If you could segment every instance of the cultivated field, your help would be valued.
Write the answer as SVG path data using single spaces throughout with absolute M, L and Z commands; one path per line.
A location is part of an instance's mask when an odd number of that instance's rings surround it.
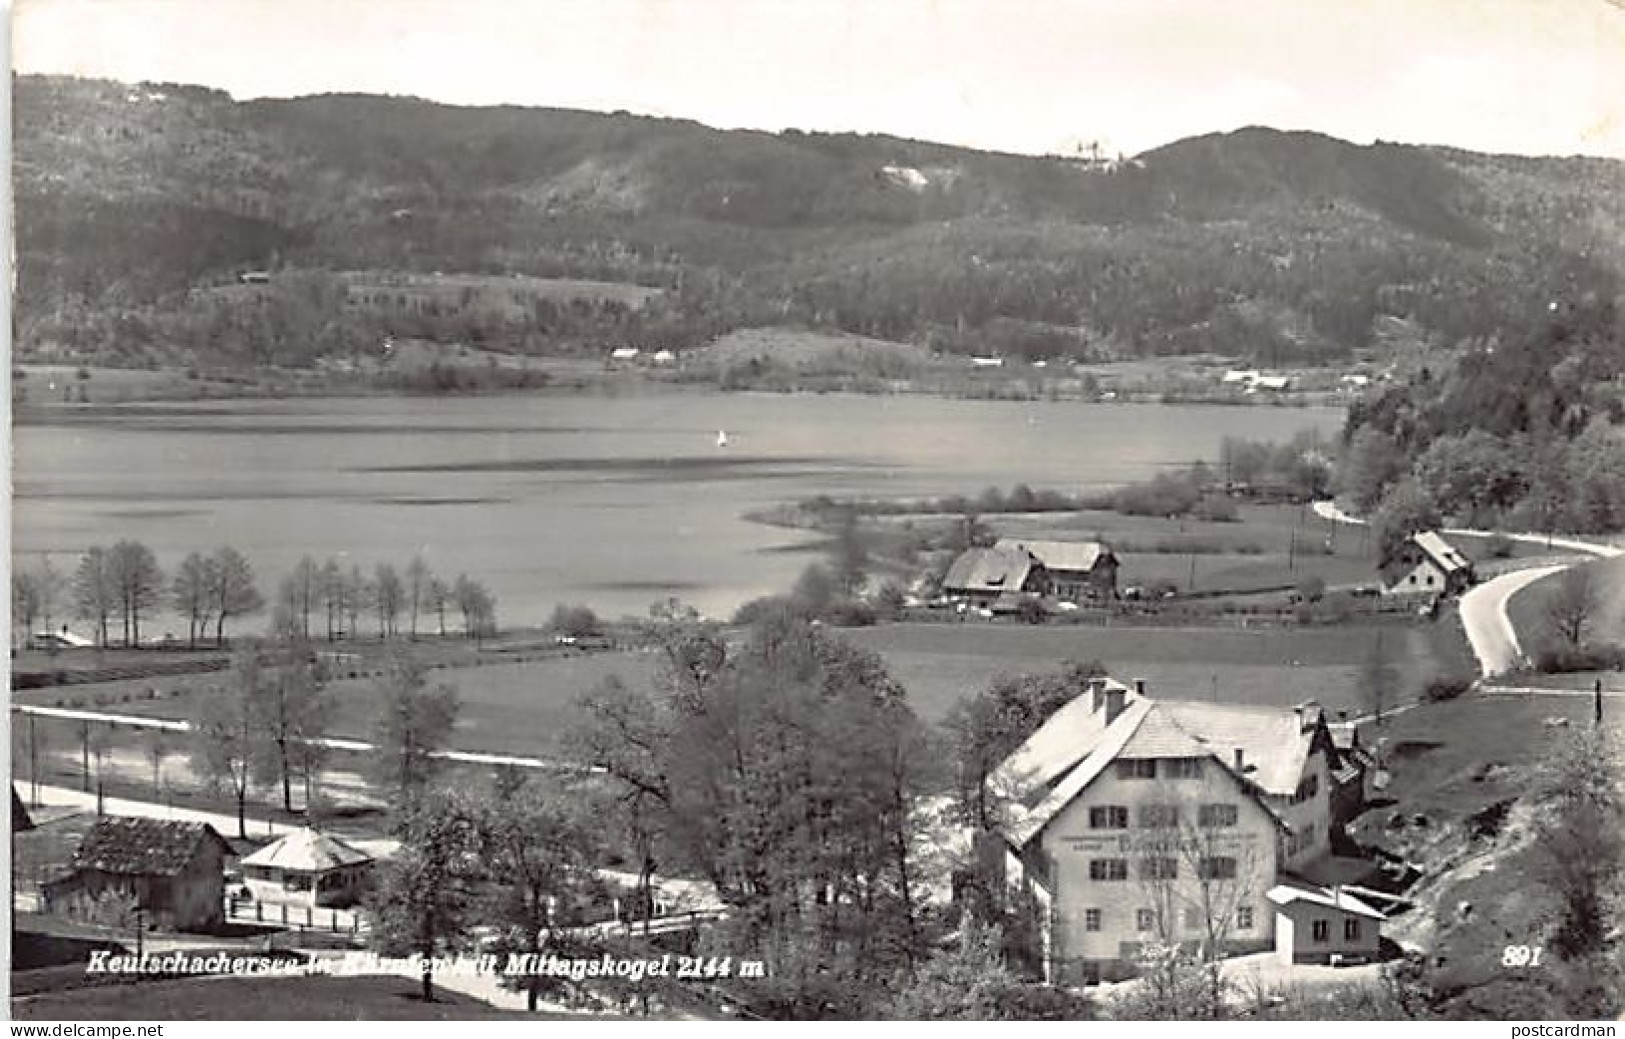
M 1069 660 L 1099 660 L 1117 679 L 1145 679 L 1149 694 L 1172 699 L 1215 699 L 1227 702 L 1290 705 L 1314 698 L 1330 709 L 1361 713 L 1358 671 L 1380 631 L 1391 665 L 1400 673 L 1404 699 L 1441 668 L 1427 629 L 1394 625 L 1251 629 L 1148 627 L 1031 626 L 982 623 L 949 624 L 905 623 L 846 632 L 852 642 L 880 652 L 891 672 L 908 688 L 915 710 L 928 720 L 940 720 L 960 698 L 980 692 L 1000 677 L 1052 670 Z

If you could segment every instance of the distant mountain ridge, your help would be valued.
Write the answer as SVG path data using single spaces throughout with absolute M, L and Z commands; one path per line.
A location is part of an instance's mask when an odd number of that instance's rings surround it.
M 1625 252 L 1625 164 L 1603 159 L 1528 159 L 1395 144 L 1356 145 L 1319 134 L 1252 128 L 1182 140 L 1118 164 L 1000 154 L 884 136 L 715 130 L 689 121 L 547 109 L 454 107 L 413 99 L 344 95 L 238 102 L 206 88 L 23 76 L 14 86 L 20 342 L 68 342 L 78 350 L 233 358 L 232 336 L 189 334 L 194 323 L 237 321 L 186 303 L 188 290 L 248 268 L 494 272 L 629 281 L 668 289 L 661 306 L 566 320 L 539 310 L 530 325 L 481 328 L 482 336 L 526 350 L 584 350 L 641 335 L 686 347 L 732 329 L 780 322 L 966 350 L 1110 357 L 1211 349 L 1274 362 L 1331 360 L 1378 344 L 1378 324 L 1398 318 L 1443 343 L 1498 334 L 1555 299 L 1618 297 Z M 323 344 L 256 347 L 255 358 L 307 363 L 315 353 L 350 350 L 391 320 L 340 309 L 326 316 Z M 121 321 L 148 341 L 137 350 L 115 331 Z

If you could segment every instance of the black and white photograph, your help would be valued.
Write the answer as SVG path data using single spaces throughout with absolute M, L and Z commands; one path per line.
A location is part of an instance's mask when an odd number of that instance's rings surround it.
M 478 1022 L 1080 1021 L 1109 1032 L 1130 1022 L 1499 1022 L 1505 1036 L 1613 1036 L 1625 995 L 1625 0 L 12 0 L 8 6 L 9 553 L 10 1017 L 22 1023 L 141 1022 L 134 1039 L 193 1021 Z

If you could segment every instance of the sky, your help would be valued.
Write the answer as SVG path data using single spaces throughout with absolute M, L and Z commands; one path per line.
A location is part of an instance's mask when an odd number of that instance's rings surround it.
M 1186 136 L 1256 125 L 1317 130 L 1362 143 L 1377 140 L 1449 144 L 1481 151 L 1625 157 L 1625 0 L 13 0 L 12 54 L 15 71 L 207 84 L 241 99 L 341 91 L 412 95 L 460 105 L 517 104 L 677 116 L 721 127 L 878 132 L 1004 151 L 1066 154 L 1097 141 L 1105 152 L 1131 155 Z

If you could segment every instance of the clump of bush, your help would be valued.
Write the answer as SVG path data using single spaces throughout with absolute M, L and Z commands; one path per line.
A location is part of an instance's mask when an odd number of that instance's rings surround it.
M 1534 661 L 1536 670 L 1547 674 L 1625 669 L 1625 646 L 1609 644 L 1591 644 L 1578 647 L 1554 641 L 1544 645 L 1537 651 Z
M 1485 551 L 1488 558 L 1503 559 L 1510 557 L 1514 549 L 1514 543 L 1512 539 L 1502 534 L 1496 534 L 1486 540 Z
M 1120 513 L 1133 516 L 1175 516 L 1189 514 L 1202 500 L 1202 493 L 1199 487 L 1185 475 L 1174 475 L 1163 473 L 1146 483 L 1121 488 L 1114 497 L 1113 508 Z
M 1441 702 L 1455 699 L 1470 689 L 1475 681 L 1473 677 L 1461 672 L 1453 672 L 1435 675 L 1427 681 L 1423 691 L 1425 699 L 1431 702 Z

